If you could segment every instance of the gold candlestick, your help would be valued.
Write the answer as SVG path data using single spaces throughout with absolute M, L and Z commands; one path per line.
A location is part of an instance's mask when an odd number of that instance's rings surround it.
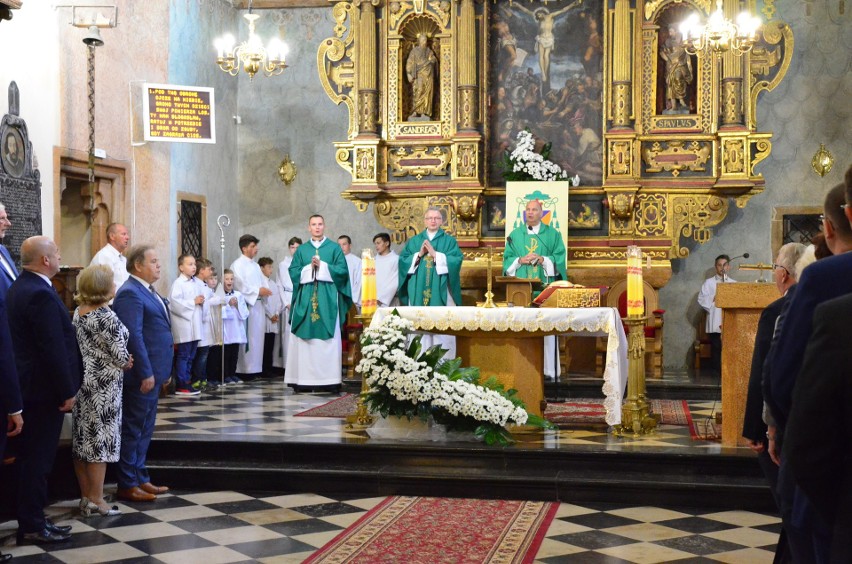
M 366 375 L 361 373 L 361 387 L 355 413 L 345 417 L 349 428 L 353 428 L 354 425 L 367 426 L 371 425 L 374 419 L 368 412 L 364 399 L 365 394 L 370 390 L 366 382 Z M 369 326 L 372 320 L 372 313 L 368 315 L 360 315 L 355 317 L 362 323 L 365 328 Z M 358 344 L 359 351 L 352 360 L 357 363 L 360 359 L 360 343 Z
M 489 246 L 488 248 L 487 269 L 487 291 L 485 295 L 486 300 L 482 307 L 489 308 L 493 308 L 498 307 L 493 303 L 492 280 L 492 270 L 493 252 L 493 248 Z

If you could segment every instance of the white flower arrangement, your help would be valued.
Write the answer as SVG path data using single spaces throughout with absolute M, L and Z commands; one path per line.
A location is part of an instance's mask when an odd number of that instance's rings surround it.
M 557 164 L 549 160 L 552 144 L 547 142 L 542 149 L 541 153 L 535 152 L 535 139 L 528 128 L 519 132 L 517 136 L 517 146 L 510 152 L 505 155 L 503 176 L 506 181 L 521 181 L 528 180 L 543 181 L 570 180 L 573 186 L 579 185 L 579 175 L 569 179 L 568 174 Z
M 366 379 L 370 389 L 365 398 L 368 405 L 383 415 L 414 416 L 426 417 L 430 414 L 450 428 L 475 428 L 474 432 L 489 444 L 511 442 L 511 437 L 504 427 L 508 424 L 549 426 L 542 418 L 529 415 L 513 390 L 505 391 L 493 378 L 480 385 L 477 368 L 460 368 L 460 360 L 438 362 L 446 351 L 434 346 L 420 355 L 420 337 L 415 337 L 406 351 L 407 336 L 413 329 L 413 323 L 395 314 L 387 317 L 378 326 L 367 328 L 362 335 L 362 358 L 355 370 Z

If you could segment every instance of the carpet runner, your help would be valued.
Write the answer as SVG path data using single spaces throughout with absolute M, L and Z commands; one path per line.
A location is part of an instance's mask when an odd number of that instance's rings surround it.
M 532 563 L 546 532 L 558 509 L 560 503 L 501 500 L 482 500 L 395 496 L 388 498 L 311 556 L 305 563 L 404 563 L 411 564 L 455 563 Z
M 579 398 L 563 403 L 548 403 L 545 417 L 550 421 L 558 426 L 591 425 L 606 425 L 604 420 L 605 412 L 602 399 L 592 398 Z M 693 435 L 700 435 L 694 432 L 695 426 L 690 415 L 688 405 L 685 400 L 666 400 L 652 399 L 650 402 L 654 413 L 661 413 L 661 424 L 689 426 L 693 431 Z M 355 412 L 358 394 L 347 394 L 321 405 L 296 414 L 300 417 L 332 417 L 343 418 Z

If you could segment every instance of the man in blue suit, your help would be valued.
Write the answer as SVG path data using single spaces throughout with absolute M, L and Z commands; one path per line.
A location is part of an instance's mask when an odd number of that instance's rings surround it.
M 0 244 L 0 409 L 0 413 L 7 413 L 7 429 L 0 428 L 0 461 L 3 460 L 7 436 L 17 436 L 22 430 L 23 423 L 22 412 L 22 402 L 18 377 L 15 365 L 5 303 L 7 291 L 18 275 L 9 251 L 4 246 Z M 7 230 L 11 225 L 4 205 L 0 202 L 0 239 L 4 238 Z M 0 553 L 0 563 L 11 560 L 11 555 Z
M 57 527 L 45 518 L 44 509 L 47 503 L 47 479 L 53 465 L 65 413 L 71 411 L 82 376 L 82 364 L 75 331 L 66 308 L 49 280 L 59 272 L 60 253 L 55 243 L 47 237 L 37 236 L 25 240 L 21 248 L 21 259 L 24 270 L 8 290 L 6 297 L 9 324 L 27 424 L 22 431 L 18 458 L 19 480 L 17 495 L 18 509 L 18 543 L 27 542 L 47 543 L 64 541 L 69 538 L 70 527 Z
M 767 362 L 769 367 L 765 387 L 766 401 L 777 426 L 774 436 L 770 428 L 770 451 L 781 452 L 787 421 L 791 413 L 794 387 L 803 365 L 804 353 L 812 332 L 814 311 L 821 303 L 852 292 L 852 252 L 852 213 L 852 188 L 841 184 L 831 189 L 825 198 L 823 227 L 827 243 L 834 255 L 811 264 L 802 273 L 794 296 L 786 304 L 776 343 L 772 348 Z M 798 562 L 824 561 L 827 557 L 830 534 L 804 494 L 794 484 L 788 461 L 782 458 L 778 478 L 778 496 L 783 522 L 794 560 Z M 798 385 L 808 386 L 807 381 Z
M 130 332 L 128 348 L 134 359 L 134 366 L 124 374 L 122 433 L 120 459 L 118 465 L 118 498 L 130 501 L 154 501 L 157 495 L 168 491 L 168 487 L 152 485 L 145 463 L 148 449 L 154 430 L 159 388 L 169 379 L 173 357 L 173 344 L 170 320 L 166 300 L 158 295 L 153 285 L 160 278 L 160 265 L 155 248 L 148 245 L 138 245 L 129 250 L 126 267 L 131 277 L 118 289 L 112 308 Z

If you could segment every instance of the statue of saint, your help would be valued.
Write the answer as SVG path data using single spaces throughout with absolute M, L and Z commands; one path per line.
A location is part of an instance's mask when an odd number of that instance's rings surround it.
M 426 33 L 418 33 L 417 38 L 417 45 L 411 50 L 406 63 L 406 71 L 407 77 L 412 87 L 412 109 L 409 119 L 419 116 L 432 117 L 433 96 L 434 88 L 434 70 L 437 60 L 434 53 L 428 45 Z
M 678 113 L 682 106 L 688 113 L 690 109 L 687 99 L 688 87 L 693 79 L 691 58 L 684 48 L 681 35 L 673 27 L 669 27 L 668 36 L 660 51 L 660 56 L 665 62 L 665 76 L 667 109 L 674 113 Z

